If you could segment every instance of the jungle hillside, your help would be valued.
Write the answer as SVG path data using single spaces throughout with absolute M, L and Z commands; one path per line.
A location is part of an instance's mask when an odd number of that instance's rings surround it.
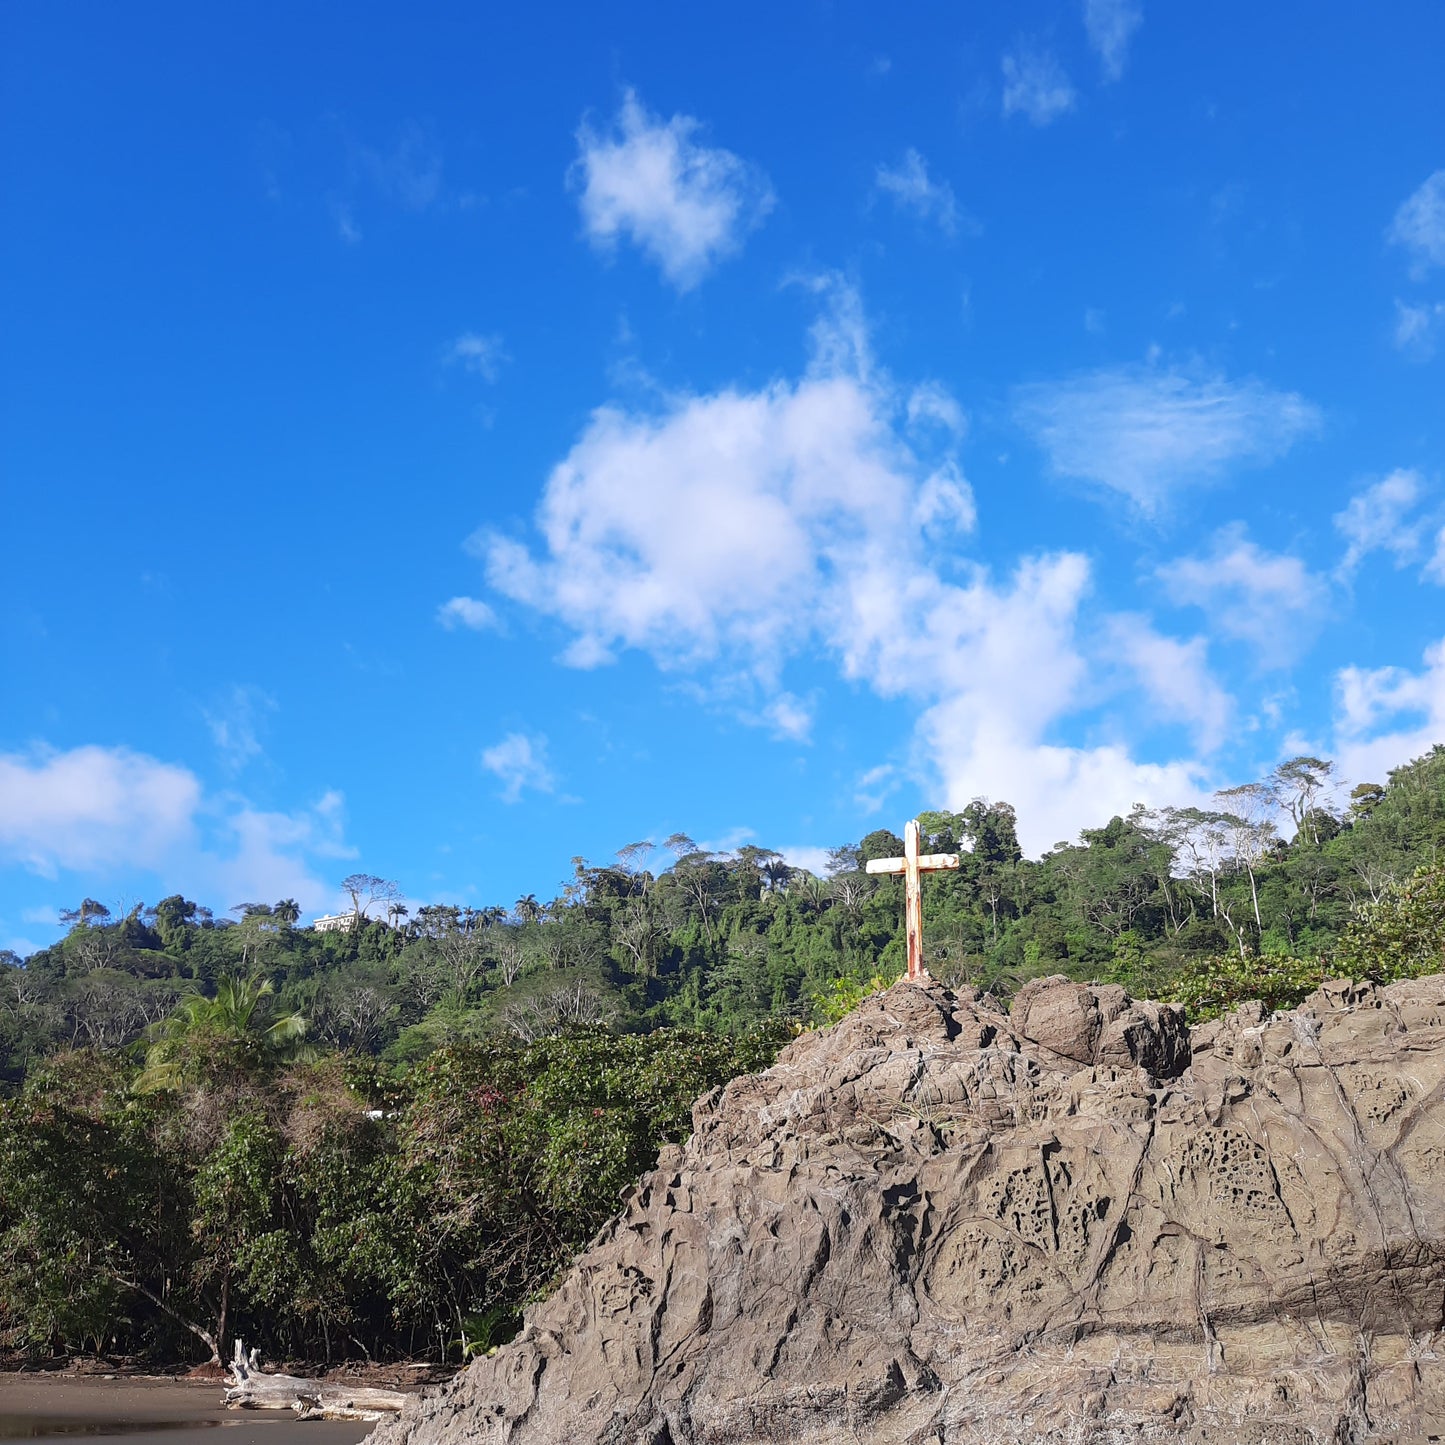
M 833 1020 L 903 972 L 902 882 L 866 873 L 867 861 L 901 853 L 903 840 L 883 828 L 835 849 L 819 876 L 760 846 L 714 855 L 683 835 L 626 844 L 606 863 L 577 858 L 556 895 L 476 906 L 408 903 L 403 880 L 356 873 L 340 881 L 350 908 L 331 929 L 304 927 L 295 901 L 76 900 L 58 942 L 27 957 L 0 956 L 0 1348 L 14 1361 L 89 1353 L 170 1363 L 223 1357 L 238 1334 L 275 1360 L 459 1359 L 510 1338 L 524 1304 L 545 1290 L 665 1143 L 686 1138 L 693 1099 L 737 1074 L 766 1066 L 789 1037 Z M 920 814 L 926 852 L 960 852 L 961 867 L 924 883 L 927 966 L 935 978 L 1008 997 L 1024 980 L 1047 973 L 1124 984 L 1133 994 L 1182 1002 L 1197 1022 L 1252 998 L 1289 1008 L 1329 976 L 1394 980 L 1445 967 L 1445 745 L 1380 780 L 1345 787 L 1328 760 L 1301 756 L 1198 807 L 1135 808 L 1032 860 L 1021 855 L 1013 808 L 1000 800 Z

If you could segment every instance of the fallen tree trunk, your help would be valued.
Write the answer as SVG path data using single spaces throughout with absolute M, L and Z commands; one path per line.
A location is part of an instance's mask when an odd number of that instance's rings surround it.
M 230 1409 L 291 1409 L 302 1419 L 341 1419 L 374 1421 L 401 1410 L 408 1397 L 400 1392 L 313 1380 L 289 1375 L 263 1372 L 259 1367 L 257 1350 L 246 1353 L 239 1338 L 235 1344 L 225 1402 Z

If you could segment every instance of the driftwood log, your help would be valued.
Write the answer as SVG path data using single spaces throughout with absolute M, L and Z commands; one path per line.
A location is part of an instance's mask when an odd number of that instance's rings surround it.
M 401 1410 L 409 1396 L 401 1392 L 320 1381 L 284 1374 L 263 1372 L 259 1367 L 257 1349 L 246 1352 L 239 1338 L 235 1343 L 225 1398 L 226 1407 L 233 1409 L 291 1409 L 302 1419 L 337 1419 L 374 1421 Z

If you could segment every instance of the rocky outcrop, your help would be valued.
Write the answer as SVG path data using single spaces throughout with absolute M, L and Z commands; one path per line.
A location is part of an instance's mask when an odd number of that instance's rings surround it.
M 1007 1015 L 988 997 L 900 983 L 829 1030 L 803 1035 L 767 1073 L 739 1079 L 697 1103 L 690 1143 L 668 1151 L 513 1342 L 377 1431 L 373 1445 L 716 1445 L 758 1442 L 1193 1442 L 1226 1445 L 1445 1439 L 1445 978 L 1382 988 L 1330 984 L 1295 1012 L 1266 1018 L 1256 1005 L 1192 1033 L 1174 1007 L 1132 1002 L 1122 990 L 1047 979 L 1026 985 Z

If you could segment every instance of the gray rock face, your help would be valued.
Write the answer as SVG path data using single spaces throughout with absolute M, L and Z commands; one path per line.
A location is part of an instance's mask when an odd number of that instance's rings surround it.
M 520 1337 L 374 1433 L 372 1445 L 731 1445 L 911 1442 L 1194 1442 L 1212 1445 L 1445 1439 L 1445 977 L 1378 989 L 1329 984 L 1295 1012 L 1265 1019 L 1257 1005 L 1189 1034 L 1176 1008 L 1131 1001 L 1121 989 L 1042 979 L 1024 987 L 1007 1016 L 989 998 L 900 983 L 829 1030 L 802 1036 L 766 1074 L 736 1080 L 697 1104 L 693 1139 L 665 1154 L 548 1300 L 529 1311 Z

